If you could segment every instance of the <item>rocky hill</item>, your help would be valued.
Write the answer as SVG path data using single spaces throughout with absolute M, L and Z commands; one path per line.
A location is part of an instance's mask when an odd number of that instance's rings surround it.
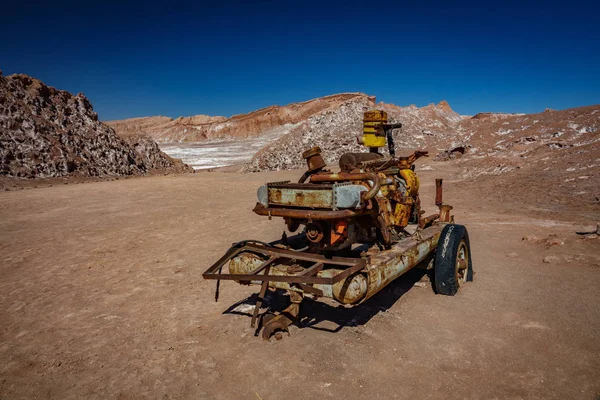
M 491 173 L 519 168 L 519 165 L 541 162 L 545 168 L 556 161 L 556 157 L 569 157 L 583 168 L 593 168 L 597 171 L 600 166 L 600 105 L 559 111 L 550 110 L 537 114 L 480 113 L 473 117 L 463 117 L 454 112 L 446 102 L 419 108 L 415 106 L 403 107 L 362 99 L 349 100 L 338 107 L 315 115 L 297 126 L 288 134 L 261 149 L 244 168 L 248 172 L 297 168 L 305 167 L 300 152 L 315 145 L 320 146 L 328 163 L 334 166 L 342 153 L 366 150 L 357 144 L 355 138 L 361 132 L 362 112 L 374 108 L 386 110 L 391 120 L 403 122 L 403 129 L 394 131 L 397 154 L 407 154 L 417 149 L 428 150 L 433 160 L 445 161 L 461 157 L 476 167 L 471 173 Z
M 524 168 L 534 167 L 540 170 L 548 171 L 552 170 L 555 176 L 561 176 L 563 171 L 577 173 L 585 175 L 590 173 L 598 177 L 600 169 L 600 105 L 556 111 L 552 110 L 536 114 L 526 114 L 503 116 L 499 118 L 474 118 L 462 121 L 456 128 L 456 134 L 466 146 L 465 167 L 476 167 L 470 171 L 467 169 L 466 174 L 474 175 L 487 172 L 493 174 Z
M 422 107 L 411 106 L 403 107 L 375 101 L 375 97 L 360 93 L 344 93 L 284 106 L 274 106 L 229 118 L 200 115 L 186 118 L 150 117 L 110 122 L 120 134 L 140 132 L 147 133 L 159 141 L 170 142 L 233 140 L 226 149 L 233 149 L 231 143 L 256 148 L 248 139 L 259 136 L 263 147 L 243 166 L 245 172 L 305 168 L 300 154 L 309 147 L 320 146 L 327 164 L 336 165 L 342 153 L 366 150 L 355 141 L 361 132 L 363 112 L 370 109 L 384 109 L 391 120 L 403 123 L 403 129 L 394 131 L 397 154 L 408 154 L 417 149 L 429 150 L 432 161 L 446 161 L 461 158 L 466 176 L 491 175 L 500 174 L 525 167 L 548 168 L 559 159 L 567 157 L 569 165 L 577 171 L 587 169 L 597 171 L 600 164 L 600 105 L 559 111 L 548 109 L 544 112 L 531 115 L 483 112 L 471 117 L 462 116 L 453 111 L 446 101 Z M 245 152 L 237 158 L 238 162 L 249 159 Z
M 290 133 L 261 149 L 244 167 L 246 172 L 306 168 L 300 152 L 316 145 L 320 146 L 327 164 L 336 167 L 340 156 L 348 151 L 366 151 L 356 143 L 355 136 L 361 132 L 362 111 L 373 108 L 385 109 L 392 120 L 403 122 L 403 128 L 394 132 L 397 155 L 407 155 L 418 149 L 429 150 L 430 157 L 419 161 L 419 168 L 432 168 L 431 162 L 451 162 L 459 166 L 463 189 L 470 190 L 469 182 L 477 181 L 478 188 L 487 188 L 481 198 L 488 196 L 496 201 L 509 203 L 517 197 L 525 204 L 537 204 L 541 195 L 553 199 L 552 211 L 560 214 L 576 203 L 581 213 L 595 223 L 600 205 L 600 105 L 556 111 L 552 110 L 536 114 L 515 114 L 487 113 L 469 117 L 462 117 L 452 111 L 445 102 L 420 108 L 414 106 L 402 107 L 381 103 L 375 104 L 371 101 L 351 99 L 337 108 L 313 116 L 293 129 Z M 539 209 L 529 207 L 530 213 L 535 214 Z
M 0 175 L 19 178 L 43 178 L 67 176 L 110 176 L 143 174 L 154 171 L 169 172 L 182 172 L 192 170 L 180 161 L 169 157 L 159 149 L 157 144 L 148 136 L 136 135 L 118 136 L 111 127 L 99 121 L 89 101 L 83 94 L 73 95 L 66 91 L 55 89 L 34 78 L 24 75 L 13 75 L 5 77 L 0 73 Z
M 106 122 L 111 126 L 121 135 L 128 135 L 134 133 L 145 133 L 160 143 L 186 142 L 193 142 L 214 139 L 241 139 L 278 133 L 284 134 L 290 131 L 296 124 L 304 122 L 313 115 L 330 110 L 335 109 L 347 101 L 368 101 L 375 98 L 361 93 L 342 93 L 284 106 L 272 106 L 264 108 L 245 114 L 235 115 L 230 118 L 219 116 L 198 115 L 190 117 L 180 117 L 176 119 L 161 116 L 136 118 Z
M 381 108 L 387 111 L 392 120 L 404 122 L 403 132 L 395 135 L 404 139 L 400 147 L 420 147 L 425 136 L 443 135 L 457 125 L 463 119 L 444 101 L 419 108 L 415 106 L 399 107 L 391 104 L 377 103 L 375 97 L 362 93 L 342 93 L 283 106 L 272 106 L 249 113 L 228 118 L 202 115 L 173 119 L 161 116 L 136 118 L 108 122 L 121 136 L 139 133 L 147 134 L 160 143 L 216 141 L 223 140 L 234 140 L 238 143 L 245 143 L 249 138 L 262 137 L 269 143 L 243 168 L 247 171 L 275 170 L 303 167 L 303 162 L 299 155 L 307 146 L 318 145 L 326 152 L 328 160 L 332 161 L 347 151 L 359 151 L 363 150 L 355 141 L 361 130 L 363 111 L 374 108 Z
M 394 131 L 397 149 L 422 147 L 428 137 L 437 137 L 447 135 L 463 118 L 452 110 L 445 100 L 437 105 L 432 104 L 420 108 L 415 106 L 401 107 L 384 103 L 376 103 L 373 96 L 364 96 L 346 100 L 337 107 L 312 116 L 295 127 L 286 135 L 261 149 L 243 169 L 248 172 L 302 168 L 305 163 L 301 156 L 302 151 L 313 146 L 318 146 L 322 149 L 326 162 L 335 165 L 340 156 L 347 152 L 360 152 L 366 149 L 356 141 L 362 130 L 363 112 L 374 108 L 386 110 L 390 121 L 403 122 L 403 129 Z

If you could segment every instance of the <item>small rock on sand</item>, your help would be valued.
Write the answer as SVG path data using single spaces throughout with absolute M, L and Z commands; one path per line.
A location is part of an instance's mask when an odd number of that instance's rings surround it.
M 523 241 L 529 241 L 538 242 L 540 239 L 537 237 L 533 235 L 529 235 L 522 238 Z
M 556 245 L 560 246 L 564 245 L 564 241 L 560 239 L 554 235 L 550 235 L 545 241 L 545 247 L 548 248 Z
M 543 263 L 554 263 L 560 260 L 557 256 L 551 255 L 543 258 Z

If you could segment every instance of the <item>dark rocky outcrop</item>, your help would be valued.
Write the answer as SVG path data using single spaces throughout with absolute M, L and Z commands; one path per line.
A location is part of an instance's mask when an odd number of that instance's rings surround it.
M 144 174 L 152 171 L 177 172 L 191 171 L 190 167 L 178 160 L 171 158 L 161 151 L 156 143 L 147 136 L 133 135 L 123 138 L 118 136 L 111 127 L 99 121 L 88 99 L 81 93 L 74 96 L 69 92 L 53 88 L 34 78 L 21 74 L 4 77 L 0 73 L 0 175 L 18 178 L 45 178 L 67 176 L 111 176 Z

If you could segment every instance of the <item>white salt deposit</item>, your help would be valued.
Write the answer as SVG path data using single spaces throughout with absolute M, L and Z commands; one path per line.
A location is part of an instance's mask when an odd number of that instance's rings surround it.
M 159 143 L 161 150 L 172 157 L 181 159 L 185 163 L 197 170 L 243 164 L 249 161 L 261 148 L 288 133 L 296 125 L 292 124 L 286 124 L 258 137 L 241 139 L 211 140 L 212 141 L 195 142 Z

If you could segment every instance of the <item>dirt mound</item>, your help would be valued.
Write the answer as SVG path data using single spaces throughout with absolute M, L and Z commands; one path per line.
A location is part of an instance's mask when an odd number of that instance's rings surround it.
M 131 135 L 125 138 L 118 137 L 112 128 L 98 120 L 90 102 L 83 94 L 73 95 L 68 92 L 53 88 L 34 78 L 24 75 L 13 75 L 6 77 L 0 75 L 0 175 L 22 178 L 45 178 L 75 175 L 80 176 L 95 176 L 143 174 L 154 170 L 179 172 L 191 170 L 188 166 L 164 154 L 150 137 Z
M 219 116 L 198 115 L 190 117 L 180 117 L 176 119 L 171 119 L 167 117 L 148 117 L 106 122 L 121 135 L 126 136 L 133 133 L 145 133 L 158 142 L 166 143 L 171 142 L 199 141 L 214 139 L 239 139 L 267 135 L 276 131 L 289 131 L 297 124 L 303 122 L 311 116 L 329 109 L 335 108 L 347 101 L 353 99 L 369 99 L 370 97 L 361 93 L 342 93 L 284 106 L 272 106 L 254 111 L 246 114 L 235 115 L 230 118 Z

